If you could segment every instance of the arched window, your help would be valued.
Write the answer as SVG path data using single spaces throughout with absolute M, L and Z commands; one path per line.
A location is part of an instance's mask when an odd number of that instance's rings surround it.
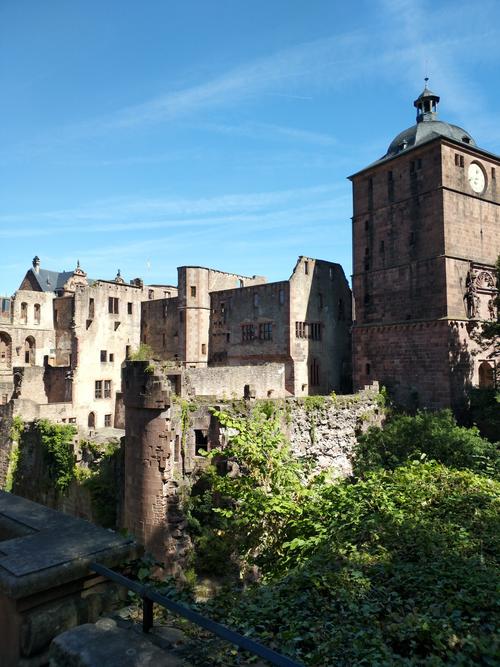
M 94 412 L 90 412 L 88 416 L 88 428 L 91 429 L 95 429 L 95 414 Z
M 11 364 L 12 346 L 12 341 L 10 336 L 6 333 L 0 331 L 0 368 L 9 368 Z
M 493 366 L 487 361 L 483 361 L 479 366 L 479 388 L 493 388 L 495 384 L 494 371 Z
M 36 345 L 35 340 L 32 336 L 28 336 L 25 341 L 25 363 L 31 365 L 35 365 L 35 357 Z
M 35 304 L 34 307 L 34 323 L 36 324 L 40 324 L 41 314 L 41 308 L 40 304 Z
M 25 301 L 21 303 L 20 318 L 20 323 L 22 324 L 26 324 L 27 322 L 28 309 L 28 305 Z

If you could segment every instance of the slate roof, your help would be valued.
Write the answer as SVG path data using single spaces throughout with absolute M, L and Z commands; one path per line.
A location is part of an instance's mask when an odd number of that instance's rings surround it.
M 31 269 L 29 269 L 28 274 L 31 275 L 38 284 L 42 292 L 52 292 L 63 288 L 68 279 L 74 275 L 73 271 L 65 272 L 60 272 L 39 268 L 38 273 Z

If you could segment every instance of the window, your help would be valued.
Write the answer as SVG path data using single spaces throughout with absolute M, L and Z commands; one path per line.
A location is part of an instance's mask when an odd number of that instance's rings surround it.
M 295 324 L 296 338 L 308 339 L 315 340 L 321 340 L 321 326 L 322 326 L 320 322 L 296 322 Z
M 179 311 L 179 320 L 180 324 L 183 324 L 184 322 L 184 311 Z
M 368 208 L 373 208 L 373 179 L 369 177 L 368 182 Z
M 253 298 L 253 303 L 254 307 L 257 307 L 259 304 L 259 295 L 256 293 L 254 293 Z
M 364 223 L 364 225 L 365 231 L 369 231 L 369 219 L 366 219 Z
M 344 320 L 345 318 L 344 303 L 342 298 L 338 298 L 338 320 Z
M 369 293 L 365 293 L 364 298 L 364 304 L 367 305 L 370 303 L 370 297 Z
M 54 308 L 54 325 L 57 325 L 58 323 L 58 312 L 57 308 Z
M 35 304 L 34 307 L 34 323 L 36 324 L 40 324 L 41 314 L 41 309 L 40 304 Z
M 150 300 L 154 299 L 154 290 L 150 289 L 148 291 L 148 297 Z
M 366 363 L 365 368 L 366 375 L 368 375 L 368 377 L 371 373 L 371 367 L 370 363 Z
M 304 271 L 305 275 L 308 275 L 309 273 L 309 264 L 306 260 L 304 263 Z
M 99 381 L 95 381 L 95 398 L 98 399 L 102 398 L 102 389 L 103 383 L 100 379 Z
M 265 323 L 261 323 L 259 326 L 259 339 L 264 340 L 272 340 L 272 324 L 271 322 L 267 322 Z
M 318 386 L 320 383 L 320 379 L 319 372 L 320 368 L 317 359 L 313 358 L 310 364 L 309 369 L 309 382 L 311 386 Z
M 111 398 L 111 380 L 105 380 L 104 383 L 104 398 Z
M 165 302 L 163 309 L 163 319 L 167 319 L 168 311 L 168 306 Z
M 126 345 L 125 351 L 125 355 L 126 359 L 129 359 L 130 357 L 131 351 L 131 347 L 130 345 Z
M 226 333 L 226 342 L 229 343 L 230 341 L 230 333 Z
M 323 295 L 322 293 L 318 293 L 318 305 L 319 309 L 323 309 L 324 305 Z
M 109 356 L 109 362 L 114 362 L 114 353 L 110 353 Z
M 132 302 L 128 302 L 127 305 L 127 313 L 128 315 L 132 315 L 133 313 L 133 304 Z
M 190 289 L 190 294 L 192 298 L 196 297 L 196 286 L 191 286 Z
M 201 456 L 201 450 L 207 451 L 208 442 L 208 435 L 199 429 L 195 429 L 195 456 Z
M 206 345 L 207 344 L 203 343 L 201 345 L 201 353 L 202 355 L 206 355 Z
M 21 324 L 27 324 L 28 304 L 24 302 L 22 304 L 21 302 L 20 320 Z
M 494 167 L 492 167 L 491 170 L 491 176 L 492 180 L 496 180 L 496 171 Z
M 280 289 L 279 292 L 279 304 L 282 305 L 285 303 L 285 293 L 284 289 Z
M 119 312 L 119 299 L 116 297 L 109 297 L 108 300 L 108 312 L 111 314 L 118 314 Z
M 101 350 L 100 353 L 100 361 L 103 362 L 107 362 L 107 351 L 105 350 Z
M 112 424 L 111 423 L 112 415 L 110 414 L 106 414 L 104 417 L 104 426 L 107 427 L 111 427 Z
M 166 334 L 164 333 L 162 333 L 162 346 L 165 347 L 166 345 Z
M 388 178 L 388 200 L 392 202 L 394 199 L 394 187 L 393 172 L 389 171 L 387 176 Z
M 94 317 L 94 311 L 95 307 L 94 306 L 94 298 L 90 298 L 89 300 L 88 311 L 88 319 L 93 319 Z
M 455 155 L 455 165 L 461 168 L 465 167 L 464 166 L 464 156 L 457 153 Z
M 242 341 L 245 342 L 250 341 L 255 339 L 255 328 L 253 324 L 244 324 L 246 325 L 242 325 Z
M 385 249 L 384 239 L 380 241 L 379 249 L 380 253 L 384 253 Z

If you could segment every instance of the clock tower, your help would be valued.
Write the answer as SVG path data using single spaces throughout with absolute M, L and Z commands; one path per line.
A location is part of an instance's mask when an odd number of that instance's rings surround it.
M 355 389 L 376 380 L 388 388 L 397 401 L 408 407 L 461 407 L 470 385 L 492 386 L 495 376 L 495 360 L 474 341 L 482 320 L 497 319 L 494 301 L 497 286 L 494 266 L 500 251 L 500 157 L 478 147 L 470 134 L 461 128 L 438 119 L 439 96 L 428 89 L 426 80 L 425 89 L 413 104 L 417 108 L 416 124 L 397 135 L 382 158 L 350 177 L 353 185 L 353 288 L 355 303 L 355 321 L 353 329 L 353 372 Z

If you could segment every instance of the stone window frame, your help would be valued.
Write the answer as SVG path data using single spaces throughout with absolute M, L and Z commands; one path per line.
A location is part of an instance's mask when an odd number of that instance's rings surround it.
M 104 417 L 104 426 L 105 428 L 110 427 L 113 425 L 111 424 L 112 418 L 112 414 L 105 414 Z
M 28 320 L 28 303 L 23 301 L 20 305 L 20 323 L 23 324 L 27 324 Z
M 103 382 L 104 389 L 103 396 L 106 400 L 106 398 L 111 398 L 112 396 L 112 381 L 109 379 L 105 379 Z
M 269 322 L 263 322 L 259 324 L 259 339 L 262 340 L 269 341 L 273 339 L 273 324 L 270 320 Z
M 242 335 L 242 342 L 250 342 L 256 339 L 256 334 L 255 325 L 247 323 L 241 325 Z
M 108 313 L 111 314 L 118 315 L 119 313 L 119 298 L 117 297 L 109 296 L 108 299 Z
M 41 305 L 37 303 L 35 303 L 33 307 L 34 321 L 34 325 L 39 325 L 41 321 Z

